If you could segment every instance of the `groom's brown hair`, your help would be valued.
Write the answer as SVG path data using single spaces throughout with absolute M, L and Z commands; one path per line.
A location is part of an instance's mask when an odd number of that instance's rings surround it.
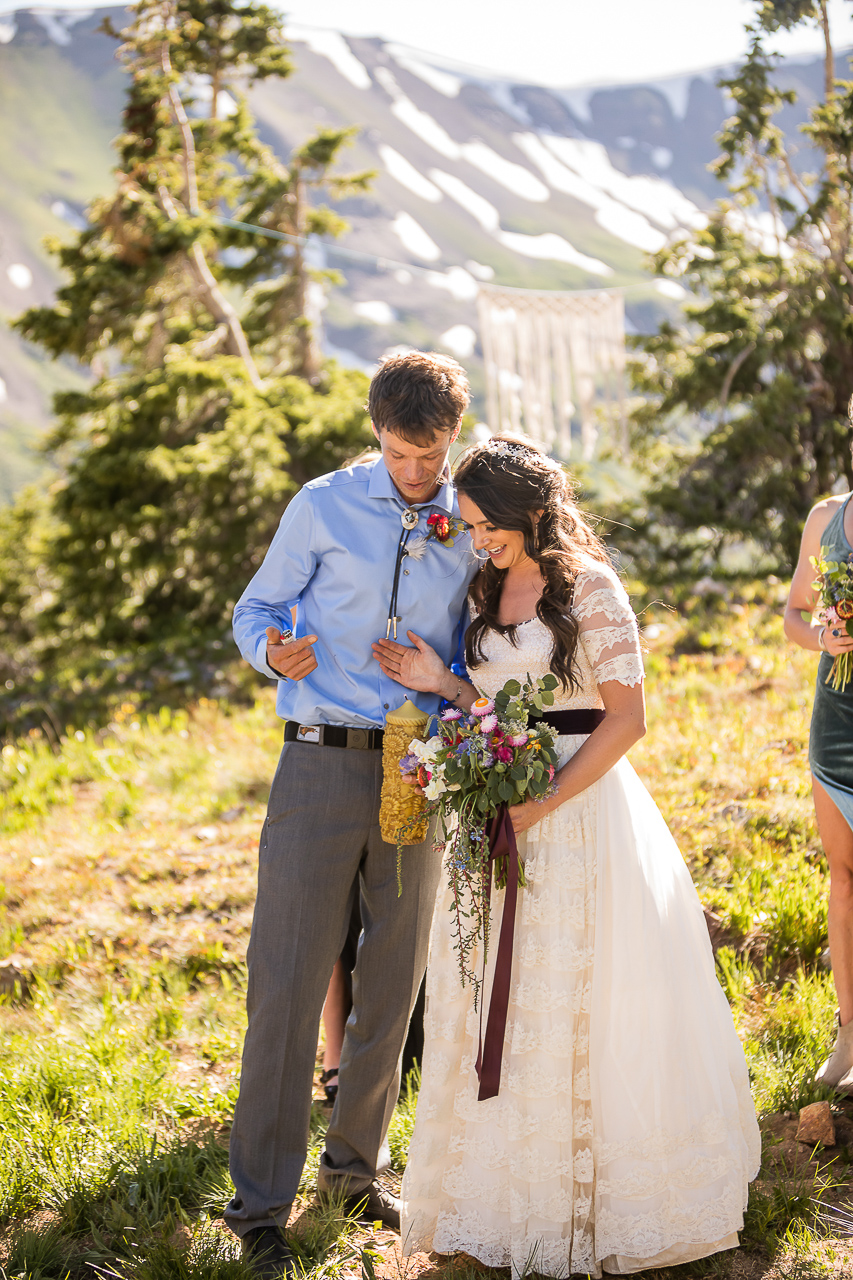
M 371 383 L 366 408 L 377 431 L 386 430 L 419 447 L 426 447 L 433 443 L 437 434 L 451 431 L 456 428 L 470 400 L 469 382 L 464 370 L 454 359 L 438 353 L 417 351 L 386 358 Z

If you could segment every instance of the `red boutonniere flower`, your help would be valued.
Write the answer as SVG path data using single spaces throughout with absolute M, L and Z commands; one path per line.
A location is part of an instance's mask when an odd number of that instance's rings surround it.
M 408 544 L 404 553 L 416 561 L 422 559 L 425 554 L 429 541 L 433 540 L 445 547 L 453 547 L 455 539 L 465 531 L 466 526 L 461 520 L 439 513 L 434 513 L 427 518 L 428 532 L 424 535 L 420 536 Z
M 449 518 L 445 515 L 434 513 L 427 519 L 427 525 L 431 530 L 432 536 L 442 543 L 447 542 L 451 535 L 451 526 Z

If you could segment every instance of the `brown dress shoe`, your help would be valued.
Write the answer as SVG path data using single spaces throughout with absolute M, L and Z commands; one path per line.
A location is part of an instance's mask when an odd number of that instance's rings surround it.
M 379 1221 L 385 1226 L 399 1232 L 400 1228 L 401 1201 L 374 1181 L 367 1187 L 357 1192 L 347 1194 L 341 1202 L 341 1213 L 365 1223 Z M 328 1191 L 318 1191 L 318 1199 L 321 1204 L 332 1202 L 335 1194 Z
M 295 1271 L 295 1259 L 279 1228 L 274 1226 L 262 1226 L 251 1230 L 241 1237 L 242 1256 L 247 1262 L 252 1273 L 259 1280 L 290 1280 Z

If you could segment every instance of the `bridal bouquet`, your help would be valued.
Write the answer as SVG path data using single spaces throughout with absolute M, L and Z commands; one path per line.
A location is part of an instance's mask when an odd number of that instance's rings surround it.
M 819 593 L 821 610 L 826 625 L 845 631 L 853 637 L 853 563 L 827 560 L 822 556 L 810 558 L 818 576 L 813 584 Z M 843 689 L 853 677 L 853 652 L 849 651 L 834 657 L 827 682 L 835 690 Z
M 436 721 L 436 732 L 426 741 L 414 740 L 399 765 L 403 774 L 415 774 L 427 800 L 427 813 L 437 816 L 436 847 L 447 849 L 447 863 L 453 892 L 457 945 L 462 983 L 470 980 L 478 995 L 480 983 L 470 964 L 471 952 L 478 940 L 488 947 L 491 862 L 496 886 L 507 887 L 508 859 L 505 851 L 493 856 L 488 835 L 507 808 L 531 798 L 543 800 L 551 788 L 557 762 L 554 734 L 548 725 L 536 719 L 553 701 L 557 678 L 549 674 L 537 680 L 509 680 L 492 701 L 481 696 L 467 714 L 455 708 L 446 709 Z M 525 884 L 520 860 L 517 872 L 519 885 Z M 398 880 L 400 867 L 400 849 L 398 845 Z

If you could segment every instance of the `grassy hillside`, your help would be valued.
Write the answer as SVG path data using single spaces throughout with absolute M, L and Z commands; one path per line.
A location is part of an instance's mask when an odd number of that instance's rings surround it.
M 245 954 L 253 902 L 256 841 L 281 738 L 269 689 L 243 709 L 206 701 L 178 714 L 141 717 L 129 702 L 107 727 L 58 739 L 53 725 L 3 749 L 1 760 L 0 979 L 6 992 L 0 1007 L 0 1274 L 53 1280 L 101 1273 L 147 1280 L 242 1276 L 235 1245 L 219 1218 L 229 1192 L 225 1143 L 237 1083 L 244 1018 Z M 682 615 L 647 610 L 649 734 L 630 757 L 679 839 L 706 908 L 721 975 L 745 1047 L 765 1139 L 764 1169 L 753 1193 L 742 1251 L 676 1271 L 685 1277 L 847 1276 L 853 1264 L 843 1216 L 853 1159 L 853 1103 L 835 1104 L 838 1147 L 813 1151 L 794 1140 L 797 1108 L 824 1095 L 811 1078 L 832 1033 L 834 994 L 825 966 L 827 878 L 810 802 L 806 750 L 814 661 L 784 645 L 778 609 L 740 600 L 709 617 L 693 601 Z M 291 1227 L 307 1272 L 317 1278 L 359 1274 L 472 1277 L 486 1269 L 421 1255 L 403 1265 L 392 1234 L 366 1232 L 314 1207 L 311 1188 L 328 1113 L 317 1101 L 311 1151 Z M 404 1167 L 414 1105 L 411 1094 L 399 1105 L 393 1124 L 394 1179 Z

